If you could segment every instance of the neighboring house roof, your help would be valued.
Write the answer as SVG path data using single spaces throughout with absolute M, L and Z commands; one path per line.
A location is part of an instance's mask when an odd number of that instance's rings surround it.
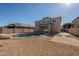
M 35 27 L 33 26 L 28 24 L 20 23 L 12 23 L 6 26 L 18 26 L 29 27 Z
M 73 22 L 78 21 L 79 20 L 79 16 L 72 21 Z

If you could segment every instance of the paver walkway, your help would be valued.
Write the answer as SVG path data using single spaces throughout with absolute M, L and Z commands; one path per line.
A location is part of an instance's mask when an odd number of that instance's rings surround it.
M 73 45 L 79 47 L 79 37 L 77 37 L 68 33 L 60 33 L 56 35 L 52 38 L 52 40 L 51 41 L 59 43 L 65 43 L 63 44 Z

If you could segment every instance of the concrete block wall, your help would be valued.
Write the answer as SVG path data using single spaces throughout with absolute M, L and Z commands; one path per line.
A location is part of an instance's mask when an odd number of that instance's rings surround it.
M 33 32 L 35 30 L 33 29 L 14 29 L 2 28 L 1 33 L 9 33 L 7 34 L 12 33 L 18 33 L 29 32 Z
M 68 29 L 68 32 L 74 35 L 79 36 L 79 28 L 70 28 L 72 29 Z

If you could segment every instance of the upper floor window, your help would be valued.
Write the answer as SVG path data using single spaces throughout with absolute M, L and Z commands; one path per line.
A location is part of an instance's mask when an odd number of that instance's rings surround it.
M 52 20 L 52 22 L 55 22 L 55 20 Z
M 47 20 L 47 23 L 49 23 L 49 20 Z
M 45 23 L 45 19 L 43 22 Z
M 56 20 L 52 20 L 52 22 L 56 22 Z

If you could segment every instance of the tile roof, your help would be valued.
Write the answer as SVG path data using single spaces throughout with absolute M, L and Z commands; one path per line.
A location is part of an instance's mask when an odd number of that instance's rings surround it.
M 6 26 L 15 26 L 13 25 L 18 26 L 22 26 L 31 27 L 35 27 L 33 26 L 28 24 L 20 23 L 12 23 Z

